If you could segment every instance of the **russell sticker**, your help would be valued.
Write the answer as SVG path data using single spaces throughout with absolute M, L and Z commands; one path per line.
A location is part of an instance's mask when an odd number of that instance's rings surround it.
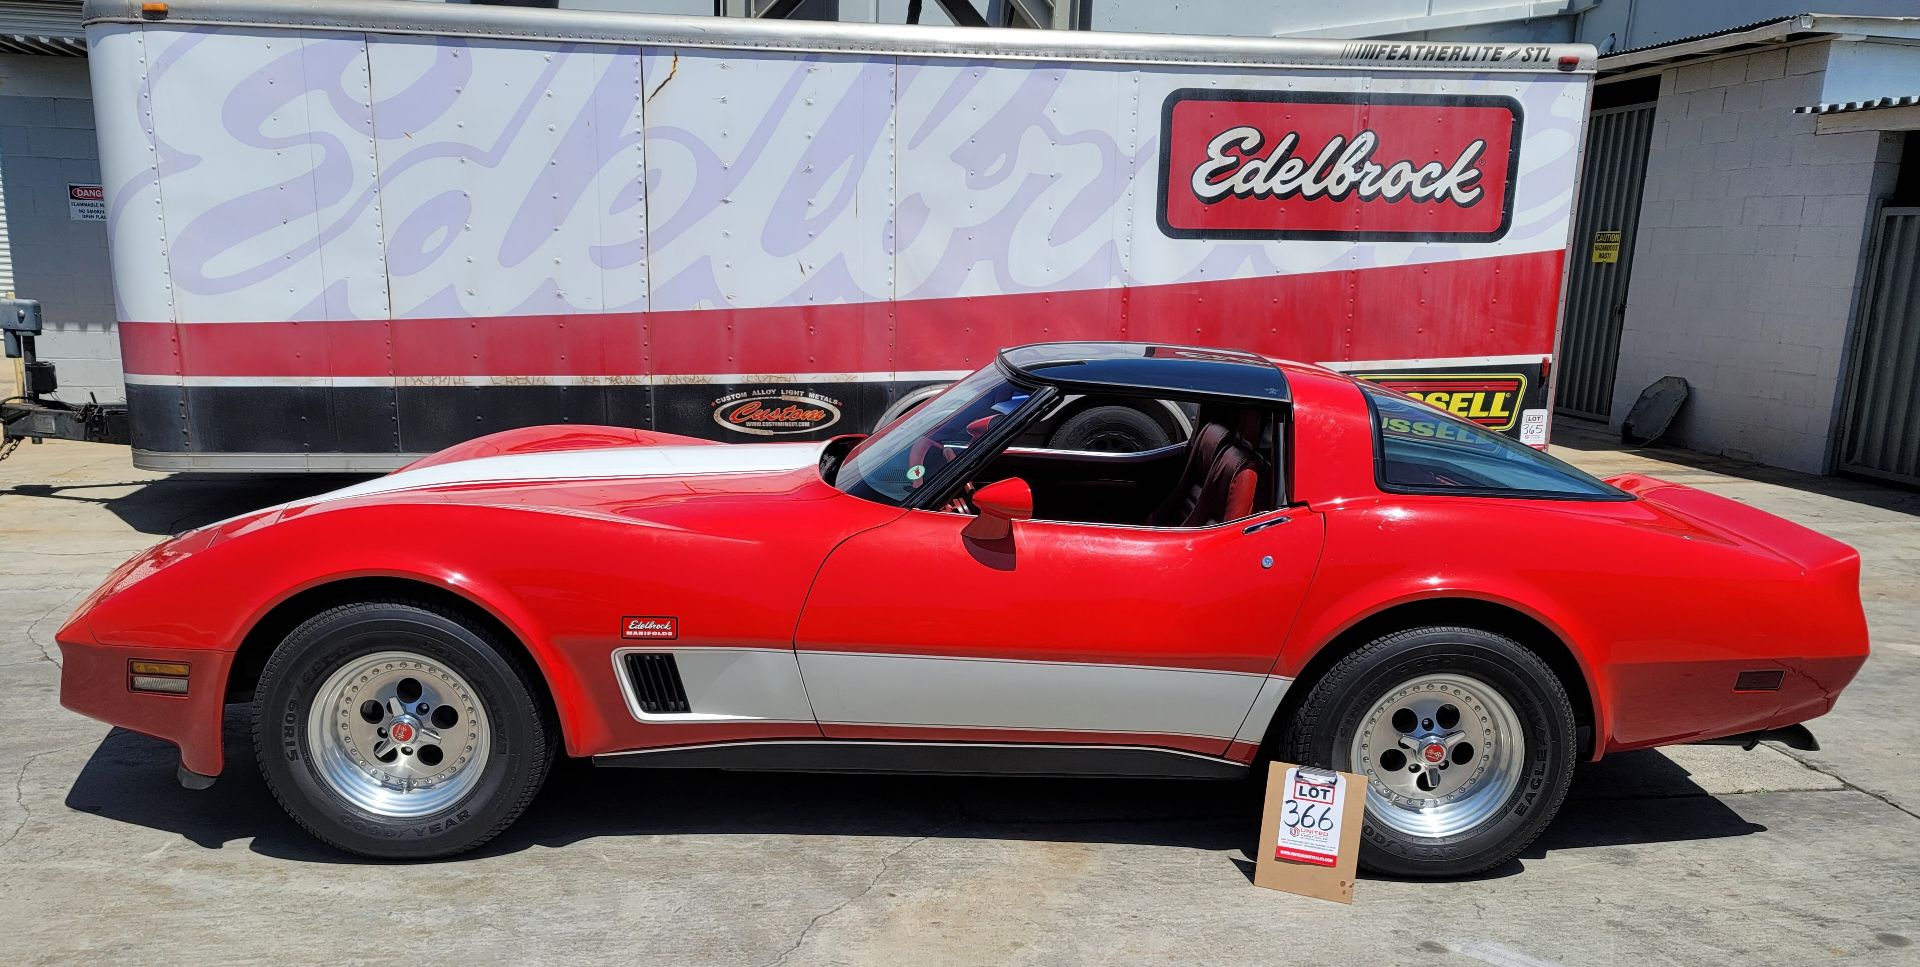
M 1517 374 L 1411 374 L 1407 375 L 1356 375 L 1356 378 L 1393 390 L 1492 430 L 1503 431 L 1512 429 L 1518 421 L 1527 384 L 1525 376 Z
M 1169 95 L 1162 112 L 1159 222 L 1170 237 L 1197 238 L 1493 241 L 1509 228 L 1523 114 L 1517 100 L 1499 96 L 1330 93 L 1183 89 Z
M 731 394 L 713 402 L 713 419 L 721 426 L 736 432 L 754 435 L 805 433 L 831 426 L 842 418 L 841 401 L 808 391 L 788 390 L 760 390 Z

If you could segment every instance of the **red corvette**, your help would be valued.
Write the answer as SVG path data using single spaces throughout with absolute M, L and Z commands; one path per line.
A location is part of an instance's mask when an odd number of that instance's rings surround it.
M 1739 503 L 1638 475 L 1602 481 L 1442 411 L 1323 369 L 1225 351 L 1107 343 L 1016 348 L 868 438 L 731 447 L 627 428 L 560 426 L 507 431 L 452 448 L 386 477 L 185 533 L 117 568 L 60 632 L 66 707 L 179 744 L 182 782 L 202 786 L 223 770 L 222 705 L 251 700 L 257 761 L 280 801 L 311 832 L 342 849 L 383 857 L 433 857 L 476 847 L 516 819 L 561 751 L 611 766 L 1072 775 L 1242 777 L 1263 754 L 1367 775 L 1364 860 L 1373 870 L 1457 876 L 1508 861 L 1539 833 L 1563 800 L 1576 760 L 1660 744 L 1771 734 L 1811 740 L 1799 723 L 1828 711 L 1868 654 L 1855 551 Z M 1063 451 L 1033 445 L 1087 397 L 1152 402 L 1180 442 L 1147 452 Z

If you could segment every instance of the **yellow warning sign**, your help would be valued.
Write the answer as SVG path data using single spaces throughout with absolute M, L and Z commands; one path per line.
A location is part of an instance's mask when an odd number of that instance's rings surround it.
M 1591 263 L 1617 263 L 1619 259 L 1622 232 L 1618 231 L 1596 231 L 1591 250 Z

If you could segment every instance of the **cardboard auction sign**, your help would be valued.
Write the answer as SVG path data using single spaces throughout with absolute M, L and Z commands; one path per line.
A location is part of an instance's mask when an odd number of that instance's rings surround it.
M 1254 882 L 1257 886 L 1347 903 L 1352 901 L 1366 789 L 1364 777 L 1323 769 L 1277 762 L 1271 763 Z

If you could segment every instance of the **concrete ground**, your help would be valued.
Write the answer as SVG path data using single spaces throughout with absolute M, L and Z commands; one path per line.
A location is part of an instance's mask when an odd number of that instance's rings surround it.
M 125 450 L 69 444 L 22 448 L 0 471 L 0 964 L 124 960 L 160 964 L 520 962 L 702 964 L 1479 963 L 1516 967 L 1544 964 L 1920 963 L 1920 494 L 1658 451 L 1625 452 L 1563 427 L 1561 454 L 1598 473 L 1640 470 L 1735 497 L 1823 530 L 1860 548 L 1875 654 L 1838 709 L 1813 725 L 1824 752 L 1695 747 L 1622 755 L 1585 770 L 1560 818 L 1520 860 L 1472 882 L 1433 884 L 1363 879 L 1351 908 L 1258 889 L 1249 884 L 1258 795 L 1248 784 L 656 774 L 563 765 L 523 820 L 479 854 L 423 866 L 364 863 L 319 847 L 281 813 L 252 767 L 242 721 L 229 718 L 230 770 L 211 791 L 177 787 L 172 747 L 61 710 L 52 630 L 111 567 L 164 534 L 340 483 L 313 479 L 173 478 L 130 470 Z

